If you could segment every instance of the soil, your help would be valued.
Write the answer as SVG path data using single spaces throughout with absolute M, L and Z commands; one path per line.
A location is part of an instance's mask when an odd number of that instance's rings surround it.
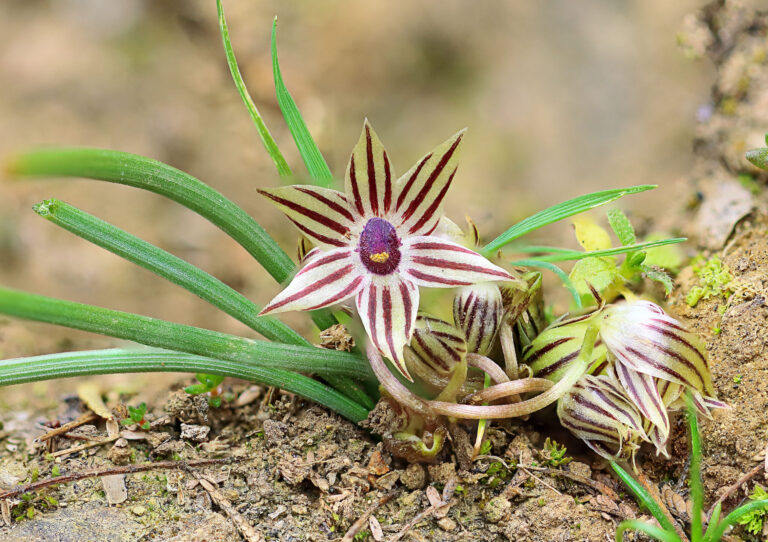
M 96 478 L 64 483 L 12 500 L 11 525 L 0 528 L 0 539 L 17 541 L 226 540 L 249 539 L 312 541 L 341 539 L 358 518 L 372 511 L 372 520 L 364 521 L 355 540 L 388 540 L 405 530 L 404 540 L 611 541 L 619 520 L 644 515 L 603 463 L 553 423 L 551 412 L 528 420 L 493 424 L 490 434 L 491 449 L 486 457 L 467 463 L 458 444 L 431 465 L 409 464 L 391 456 L 374 436 L 334 414 L 291 395 L 235 381 L 225 383 L 233 399 L 216 409 L 182 391 L 191 378 L 168 379 L 159 386 L 146 385 L 153 377 L 136 377 L 129 388 L 100 378 L 108 406 L 117 410 L 146 401 L 151 429 L 122 428 L 122 438 L 59 459 L 48 455 L 84 442 L 81 438 L 107 438 L 110 433 L 105 420 L 96 420 L 42 446 L 32 440 L 50 429 L 41 422 L 69 423 L 88 410 L 76 394 L 64 395 L 71 385 L 45 384 L 4 392 L 0 441 L 0 489 L 80 471 L 163 460 L 184 461 L 207 458 L 232 460 L 222 465 L 141 472 L 105 482 Z M 766 60 L 768 17 L 736 3 L 715 2 L 687 19 L 680 41 L 691 56 L 708 57 L 718 70 L 711 103 L 702 114 L 695 145 L 698 159 L 686 183 L 678 187 L 684 205 L 651 220 L 661 229 L 685 232 L 705 258 L 717 253 L 733 275 L 732 294 L 702 300 L 690 308 L 684 297 L 698 281 L 690 266 L 679 273 L 669 308 L 706 339 L 716 391 L 732 407 L 702 424 L 706 505 L 763 459 L 768 443 L 768 231 L 765 183 L 768 177 L 742 160 L 745 149 L 759 146 L 768 122 L 768 68 Z M 680 417 L 675 420 L 669 460 L 660 459 L 644 448 L 639 463 L 659 487 L 676 518 L 687 519 L 686 436 Z M 4 321 L 0 328 L 3 357 L 73 347 L 37 327 Z M 557 466 L 545 450 L 546 436 L 566 444 L 571 461 Z M 726 510 L 743 500 L 753 486 L 749 483 L 726 502 Z M 91 339 L 74 334 L 76 347 L 87 348 Z M 239 526 L 243 520 L 256 529 L 258 539 Z M 733 539 L 759 540 L 739 530 Z

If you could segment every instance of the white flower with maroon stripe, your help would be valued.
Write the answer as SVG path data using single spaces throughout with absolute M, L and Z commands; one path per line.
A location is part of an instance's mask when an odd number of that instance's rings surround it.
M 337 304 L 355 295 L 358 310 L 366 330 L 376 347 L 391 360 L 405 377 L 411 379 L 403 361 L 403 349 L 410 342 L 419 302 L 419 286 L 447 288 L 484 282 L 514 280 L 510 274 L 473 251 L 436 235 L 441 229 L 443 199 L 456 173 L 459 147 L 464 131 L 459 132 L 425 156 L 410 170 L 396 181 L 386 150 L 366 119 L 360 139 L 353 150 L 345 176 L 345 192 L 303 185 L 260 190 L 261 194 L 272 200 L 305 235 L 319 246 L 304 259 L 306 263 L 287 287 L 262 310 L 261 314 L 298 310 L 311 310 Z

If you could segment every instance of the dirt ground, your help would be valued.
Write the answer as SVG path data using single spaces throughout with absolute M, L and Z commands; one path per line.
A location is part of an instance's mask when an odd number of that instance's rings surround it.
M 91 478 L 63 483 L 12 500 L 11 525 L 0 527 L 0 539 L 9 541 L 258 540 L 302 541 L 339 540 L 362 517 L 355 541 L 391 540 L 404 531 L 403 540 L 419 541 L 600 541 L 611 540 L 619 520 L 644 515 L 600 460 L 558 426 L 552 411 L 528 420 L 492 424 L 490 457 L 467 463 L 459 453 L 446 452 L 432 465 L 409 465 L 389 455 L 372 435 L 322 408 L 293 397 L 235 381 L 225 383 L 235 399 L 216 409 L 180 390 L 190 378 L 136 375 L 128 380 L 115 377 L 97 379 L 108 405 L 148 403 L 149 432 L 125 428 L 121 437 L 80 452 L 54 458 L 50 455 L 95 439 L 110 439 L 104 420 L 93 420 L 41 447 L 32 440 L 47 431 L 46 420 L 66 423 L 88 412 L 71 385 L 46 383 L 7 389 L 0 398 L 0 489 L 99 468 L 128 467 L 150 461 L 174 461 L 184 468 L 155 470 L 107 478 Z M 680 271 L 669 308 L 707 340 L 716 391 L 732 408 L 703 423 L 706 506 L 763 458 L 768 442 L 768 236 L 766 174 L 751 167 L 742 157 L 747 148 L 759 146 L 768 125 L 768 16 L 736 2 L 716 3 L 686 18 L 678 39 L 688 56 L 708 59 L 716 70 L 709 103 L 700 109 L 690 173 L 670 190 L 676 192 L 666 212 L 648 218 L 648 226 L 688 235 L 690 255 L 719 256 L 734 276 L 724 295 L 702 299 L 692 308 L 685 298 L 699 280 L 690 266 Z M 669 460 L 660 459 L 644 448 L 639 463 L 658 485 L 675 517 L 687 520 L 686 437 L 681 418 L 675 418 Z M 105 340 L 18 322 L 0 322 L 0 352 L 4 357 L 109 344 Z M 572 461 L 558 465 L 547 453 L 544 442 L 548 436 L 566 445 Z M 106 288 L 96 270 L 104 261 L 89 260 L 89 278 Z M 735 492 L 725 508 L 738 504 L 752 488 L 752 484 Z M 221 459 L 221 464 L 196 467 L 187 465 L 199 459 Z M 74 292 L 85 293 L 89 281 L 82 277 L 74 281 Z M 230 282 L 257 288 L 232 272 Z M 75 278 L 74 268 L 64 267 L 61 280 Z M 740 531 L 732 539 L 765 540 Z M 122 284 L 125 298 L 139 278 Z M 193 309 L 191 320 L 205 320 L 206 314 Z M 213 255 L 197 257 L 216 268 Z M 146 299 L 128 308 L 140 311 Z

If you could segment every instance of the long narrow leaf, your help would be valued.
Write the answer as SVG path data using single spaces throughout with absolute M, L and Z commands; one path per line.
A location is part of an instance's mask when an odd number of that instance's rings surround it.
M 491 256 L 498 250 L 510 242 L 532 231 L 560 220 L 605 204 L 620 198 L 626 195 L 633 194 L 656 188 L 656 185 L 640 185 L 632 187 L 602 191 L 580 196 L 576 198 L 555 205 L 528 217 L 514 225 L 484 247 L 482 251 L 484 255 Z
M 659 505 L 647 491 L 628 473 L 614 461 L 610 461 L 611 466 L 618 476 L 624 482 L 634 495 L 639 502 L 649 510 L 659 523 L 663 529 L 671 533 L 675 532 L 674 527 L 664 513 Z
M 367 410 L 339 393 L 306 376 L 279 369 L 260 367 L 248 362 L 204 357 L 194 355 L 155 349 L 139 350 L 110 349 L 106 350 L 68 353 L 4 360 L 0 360 L 0 386 L 79 376 L 122 373 L 151 372 L 179 372 L 212 374 L 243 379 L 270 386 L 275 386 L 315 401 L 335 411 L 354 422 L 359 422 L 367 417 Z
M 702 539 L 702 529 L 703 487 L 701 477 L 701 459 L 702 453 L 698 422 L 690 391 L 686 391 L 685 396 L 686 405 L 687 409 L 686 413 L 689 426 L 691 445 L 691 455 L 689 471 L 690 488 L 690 492 L 693 504 L 692 508 L 691 527 L 691 542 L 700 542 Z
M 28 177 L 47 177 L 52 176 L 81 177 L 117 183 L 144 189 L 164 196 L 185 206 L 211 221 L 241 245 L 281 284 L 291 276 L 295 266 L 289 257 L 252 217 L 225 196 L 194 177 L 159 161 L 125 152 L 88 148 L 59 148 L 30 151 L 17 156 L 7 165 L 11 174 Z
M 616 542 L 623 542 L 624 538 L 624 533 L 627 531 L 640 531 L 652 538 L 664 542 L 680 542 L 680 538 L 673 532 L 668 532 L 659 528 L 654 525 L 637 520 L 626 520 L 618 525 L 616 533 Z
M 661 246 L 684 242 L 688 238 L 670 238 L 662 240 L 638 243 L 624 246 L 585 252 L 576 250 L 564 249 L 556 247 L 536 246 L 525 246 L 512 249 L 517 252 L 526 253 L 535 253 L 550 252 L 553 254 L 545 254 L 537 257 L 537 261 L 556 262 L 578 260 L 590 257 L 597 257 L 618 255 Z
M 576 308 L 579 309 L 582 307 L 582 302 L 578 292 L 568 276 L 562 269 L 551 263 L 537 259 L 527 259 L 511 262 L 515 265 L 526 267 L 535 267 L 548 270 L 556 274 L 560 278 L 564 285 L 569 291 L 573 297 Z
M 186 289 L 247 325 L 267 338 L 279 342 L 291 344 L 310 345 L 304 338 L 282 322 L 271 317 L 256 317 L 260 309 L 244 296 L 219 280 L 193 265 L 100 219 L 61 201 L 51 199 L 35 206 L 34 210 L 45 219 L 168 280 Z
M 247 89 L 238 66 L 230 40 L 228 28 L 224 14 L 221 0 L 217 0 L 217 6 L 220 30 L 231 75 L 243 101 L 258 131 L 265 148 L 272 159 L 280 176 L 285 177 L 291 175 L 291 170 L 261 116 Z
M 763 500 L 753 501 L 740 507 L 733 511 L 724 518 L 722 522 L 718 524 L 716 528 L 709 532 L 705 542 L 719 542 L 722 538 L 726 530 L 738 522 L 738 520 L 756 510 L 768 510 L 768 499 Z
M 280 344 L 248 339 L 199 328 L 133 314 L 8 289 L 0 288 L 0 314 L 59 325 L 133 341 L 141 344 L 226 360 L 244 362 L 267 368 L 312 373 L 320 375 L 343 375 L 360 379 L 373 378 L 369 364 L 360 357 L 349 353 L 307 346 Z
M 294 100 L 283 81 L 278 59 L 276 38 L 277 28 L 277 18 L 275 17 L 272 30 L 271 46 L 273 69 L 277 101 L 286 122 L 309 173 L 318 186 L 330 187 L 333 181 L 333 176 L 325 160 L 310 133 Z

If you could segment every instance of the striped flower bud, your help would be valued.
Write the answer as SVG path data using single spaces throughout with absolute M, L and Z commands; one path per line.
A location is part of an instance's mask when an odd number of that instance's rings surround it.
M 716 400 L 704 344 L 700 337 L 684 328 L 681 323 L 667 314 L 656 304 L 642 300 L 617 303 L 604 308 L 600 324 L 600 335 L 612 357 L 617 375 L 627 393 L 643 415 L 654 425 L 658 435 L 655 441 L 666 442 L 669 431 L 668 407 L 676 408 L 680 406 L 680 393 L 686 389 L 691 391 L 697 409 L 705 416 L 710 416 L 709 409 L 727 407 L 724 403 Z M 665 381 L 682 386 L 681 388 L 664 386 L 658 381 Z
M 587 314 L 567 317 L 553 323 L 535 338 L 529 346 L 524 349 L 524 362 L 529 366 L 534 377 L 548 379 L 556 383 L 567 372 L 570 366 L 578 357 L 584 341 L 584 336 L 588 328 L 599 316 L 599 312 L 592 312 Z M 607 353 L 605 346 L 599 337 L 595 343 L 590 361 L 590 373 L 600 372 L 606 363 Z
M 613 460 L 628 458 L 634 459 L 634 455 L 642 440 L 649 440 L 643 429 L 643 422 L 641 414 L 626 395 L 615 378 L 607 375 L 594 376 L 584 375 L 558 402 L 557 411 L 561 424 L 586 443 L 594 451 L 605 458 Z
M 453 311 L 455 326 L 464 333 L 468 351 L 482 355 L 486 355 L 490 350 L 496 337 L 503 316 L 502 295 L 498 286 L 493 283 L 482 283 L 461 288 L 454 298 Z
M 467 345 L 462 332 L 453 325 L 442 320 L 424 315 L 419 315 L 417 319 L 410 348 L 424 363 L 436 373 L 442 376 L 450 376 L 453 372 L 455 367 L 464 360 L 467 352 Z

